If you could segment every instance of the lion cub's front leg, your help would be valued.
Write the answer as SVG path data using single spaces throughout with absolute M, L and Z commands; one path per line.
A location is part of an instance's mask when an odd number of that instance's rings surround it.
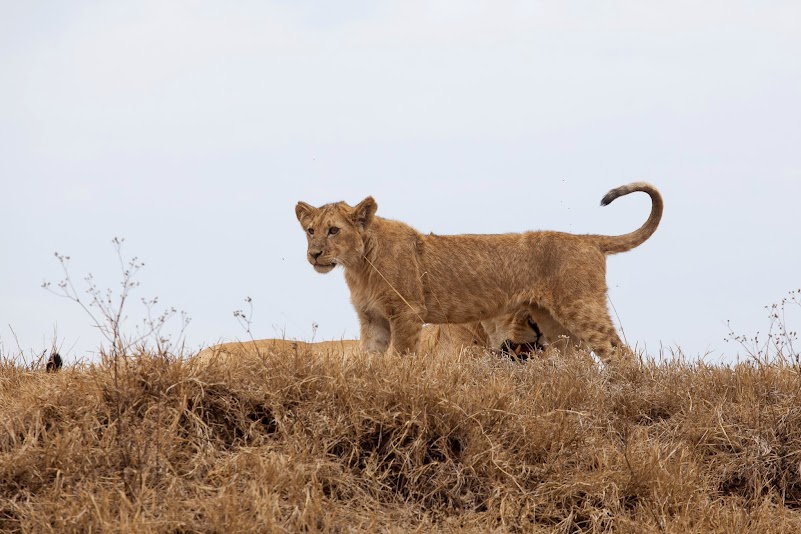
M 390 339 L 390 324 L 388 320 L 383 317 L 367 312 L 358 311 L 358 315 L 360 324 L 360 347 L 363 352 L 379 353 L 380 354 L 384 353 L 389 345 Z
M 422 329 L 422 323 L 416 314 L 402 314 L 389 319 L 391 334 L 391 349 L 397 354 L 402 354 L 418 352 L 419 348 Z

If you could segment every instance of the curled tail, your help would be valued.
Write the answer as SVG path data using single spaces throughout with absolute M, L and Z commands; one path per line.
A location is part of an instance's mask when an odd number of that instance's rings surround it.
M 606 206 L 617 198 L 637 191 L 646 193 L 650 196 L 652 203 L 650 215 L 644 224 L 638 229 L 630 233 L 618 236 L 609 236 L 601 235 L 595 236 L 599 247 L 605 254 L 614 254 L 628 251 L 640 245 L 653 235 L 657 228 L 661 219 L 663 211 L 663 200 L 661 195 L 655 187 L 645 182 L 637 182 L 618 187 L 608 192 L 601 201 L 601 206 Z

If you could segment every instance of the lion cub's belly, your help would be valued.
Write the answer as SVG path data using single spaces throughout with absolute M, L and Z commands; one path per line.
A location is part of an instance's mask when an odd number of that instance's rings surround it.
M 506 294 L 500 293 L 485 299 L 473 293 L 464 293 L 460 295 L 452 294 L 435 297 L 426 300 L 426 311 L 424 319 L 426 323 L 438 324 L 449 323 L 466 323 L 490 319 L 516 311 L 522 306 L 521 299 L 515 299 Z

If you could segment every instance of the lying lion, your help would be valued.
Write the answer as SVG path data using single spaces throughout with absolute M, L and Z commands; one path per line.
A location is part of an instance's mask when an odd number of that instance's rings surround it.
M 507 338 L 501 339 L 505 335 L 497 330 L 500 326 L 491 323 L 494 335 L 500 340 L 494 343 L 483 322 L 464 324 L 425 325 L 422 330 L 421 351 L 425 354 L 436 354 L 448 356 L 456 355 L 466 348 L 492 349 L 500 347 L 500 351 L 517 358 L 524 359 L 533 353 L 544 349 L 544 345 L 540 343 L 542 335 L 536 324 L 530 323 L 528 331 L 521 329 L 517 335 L 521 342 L 514 342 Z M 209 363 L 213 361 L 227 361 L 232 358 L 252 357 L 272 352 L 301 351 L 309 350 L 316 353 L 337 354 L 347 357 L 361 351 L 359 341 L 347 339 L 331 341 L 313 342 L 294 341 L 282 339 L 263 339 L 259 340 L 225 343 L 202 349 L 193 360 L 198 363 Z
M 277 352 L 298 351 L 312 350 L 319 353 L 333 353 L 348 356 L 359 350 L 358 340 L 350 340 L 311 342 L 294 341 L 283 339 L 271 339 L 231 342 L 216 345 L 203 349 L 193 358 L 193 362 L 204 364 L 216 361 L 227 362 L 232 359 L 245 358 Z
M 640 190 L 651 197 L 652 207 L 648 219 L 638 230 L 621 236 L 579 235 L 549 231 L 494 235 L 425 235 L 406 224 L 376 216 L 377 203 L 369 196 L 353 208 L 342 201 L 317 208 L 300 201 L 294 210 L 308 240 L 307 258 L 317 272 L 328 273 L 337 265 L 343 266 L 352 301 L 359 318 L 361 347 L 365 351 L 384 353 L 389 347 L 397 354 L 419 350 L 422 324 L 468 323 L 527 314 L 540 324 L 542 317 L 574 340 L 585 345 L 604 361 L 610 361 L 623 345 L 615 330 L 606 305 L 606 255 L 628 251 L 642 244 L 655 232 L 662 216 L 663 202 L 660 193 L 650 184 L 637 182 L 611 190 L 603 198 L 600 204 L 607 205 L 618 197 Z M 543 328 L 545 335 L 555 337 L 552 330 Z
M 512 314 L 508 314 L 489 320 L 484 320 L 479 323 L 487 334 L 489 347 L 511 355 L 526 357 L 535 351 L 547 351 L 552 354 L 570 354 L 583 346 L 582 340 L 570 332 L 554 319 L 545 309 L 535 306 L 530 306 Z
M 199 352 L 195 358 L 197 362 L 203 363 L 218 360 L 226 361 L 231 358 L 249 357 L 272 352 L 299 351 L 311 351 L 317 353 L 326 353 L 337 354 L 348 357 L 361 351 L 359 341 L 348 339 L 330 341 L 312 342 L 295 341 L 283 339 L 261 339 L 259 340 L 225 343 L 206 348 Z M 427 325 L 423 328 L 421 348 L 425 353 L 454 354 L 467 347 L 475 347 L 486 348 L 488 339 L 487 335 L 479 323 L 463 325 Z

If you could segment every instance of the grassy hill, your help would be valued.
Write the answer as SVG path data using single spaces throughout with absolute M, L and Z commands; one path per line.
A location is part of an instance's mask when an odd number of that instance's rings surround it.
M 490 354 L 348 358 L 303 348 L 205 365 L 144 354 L 48 373 L 0 360 L 0 532 L 376 532 L 801 532 L 801 376 L 798 368 L 785 362 L 721 366 L 675 361 L 602 369 L 581 359 L 511 362 Z

